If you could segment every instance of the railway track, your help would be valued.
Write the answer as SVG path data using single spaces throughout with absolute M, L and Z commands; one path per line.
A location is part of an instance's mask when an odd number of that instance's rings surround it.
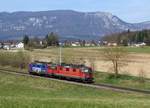
M 56 79 L 47 77 L 39 76 L 31 75 L 27 73 L 26 73 L 15 71 L 4 69 L 0 69 L 0 72 L 3 72 L 13 74 L 21 75 L 34 77 L 48 79 L 61 82 L 72 84 L 83 86 L 85 86 L 95 88 L 101 88 L 111 90 L 115 90 L 125 92 L 134 92 L 146 94 L 150 94 L 150 91 L 146 90 L 137 89 L 131 88 L 129 88 L 117 86 L 105 84 L 97 84 L 95 83 L 89 84 L 77 82 L 64 80 Z

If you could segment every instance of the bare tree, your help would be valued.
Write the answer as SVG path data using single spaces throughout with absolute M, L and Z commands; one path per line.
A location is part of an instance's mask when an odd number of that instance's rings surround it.
M 95 77 L 96 74 L 95 73 L 95 67 L 96 69 L 95 63 L 96 59 L 93 57 L 91 58 L 89 58 L 90 67 L 92 68 L 92 71 Z
M 50 46 L 58 46 L 59 44 L 59 38 L 57 34 L 53 32 L 50 33 L 52 34 L 48 35 L 50 36 L 46 35 L 45 40 L 47 41 L 47 45 Z
M 115 74 L 115 78 L 117 78 L 119 73 L 119 68 L 120 68 L 125 65 L 126 65 L 127 61 L 128 63 L 127 56 L 128 56 L 127 52 L 122 49 L 124 48 L 118 47 L 112 47 L 110 48 L 106 48 L 105 47 L 104 52 L 103 56 L 104 54 L 104 59 L 108 61 L 111 61 L 113 65 L 113 67 Z
M 40 44 L 40 40 L 38 36 L 35 36 L 32 41 L 33 41 L 33 43 L 37 45 Z
M 144 84 L 145 82 L 145 76 L 146 76 L 144 71 L 143 70 L 142 68 L 139 72 L 139 79 L 141 80 L 139 80 L 141 84 Z

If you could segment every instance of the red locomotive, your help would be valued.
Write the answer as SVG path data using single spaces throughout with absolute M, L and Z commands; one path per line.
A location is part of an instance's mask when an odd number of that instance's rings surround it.
M 85 67 L 87 66 L 81 65 L 67 64 L 55 65 L 51 63 L 41 62 L 35 62 L 30 64 L 29 65 L 28 70 L 30 74 L 46 75 L 46 76 L 64 78 L 69 79 L 80 80 L 84 82 L 93 82 L 93 76 L 92 69 L 89 67 Z

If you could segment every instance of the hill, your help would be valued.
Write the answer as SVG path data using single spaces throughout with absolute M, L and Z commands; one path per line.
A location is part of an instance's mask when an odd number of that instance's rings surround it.
M 29 12 L 16 12 L 10 13 L 4 12 L 0 13 L 0 39 L 20 39 L 26 34 L 30 36 L 38 36 L 42 37 L 51 32 L 54 32 L 58 34 L 61 38 L 70 39 L 100 39 L 101 37 L 110 33 L 119 32 L 125 31 L 129 29 L 132 31 L 135 31 L 145 29 L 150 29 L 150 22 L 146 22 L 133 24 L 123 21 L 116 16 L 112 15 L 111 13 L 99 12 L 78 12 L 70 10 L 57 10 L 53 11 L 49 11 Z

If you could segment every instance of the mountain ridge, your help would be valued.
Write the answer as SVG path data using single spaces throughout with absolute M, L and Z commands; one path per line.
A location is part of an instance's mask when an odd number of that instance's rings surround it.
M 30 36 L 38 36 L 43 37 L 51 33 L 49 32 L 54 32 L 58 34 L 60 38 L 73 39 L 99 39 L 103 36 L 112 33 L 127 31 L 129 29 L 132 31 L 136 31 L 146 29 L 150 29 L 150 21 L 143 22 L 139 23 L 128 23 L 122 20 L 118 17 L 108 12 L 80 12 L 72 10 L 55 10 L 51 11 L 35 11 L 37 12 L 32 11 L 28 11 L 8 12 L 0 12 L 0 39 L 19 39 L 23 37 L 26 34 Z

